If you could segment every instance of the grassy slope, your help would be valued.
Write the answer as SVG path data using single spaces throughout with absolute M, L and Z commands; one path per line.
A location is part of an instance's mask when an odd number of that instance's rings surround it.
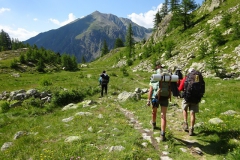
M 125 116 L 119 111 L 118 107 L 120 106 L 133 112 L 144 128 L 150 129 L 149 121 L 151 118 L 151 109 L 145 106 L 147 94 L 143 95 L 143 99 L 139 101 L 116 102 L 117 95 L 110 95 L 114 92 L 120 93 L 124 91 L 133 92 L 137 87 L 142 88 L 148 88 L 148 81 L 151 73 L 141 72 L 132 72 L 130 68 L 126 68 L 130 76 L 123 76 L 122 71 L 118 68 L 111 68 L 115 63 L 119 52 L 117 52 L 101 58 L 94 62 L 90 63 L 87 68 L 83 68 L 77 72 L 68 72 L 62 71 L 58 73 L 40 74 L 36 73 L 32 74 L 26 73 L 21 73 L 21 78 L 9 78 L 9 74 L 1 74 L 1 91 L 5 90 L 10 91 L 18 89 L 29 89 L 33 87 L 41 89 L 50 89 L 58 87 L 67 88 L 78 88 L 91 86 L 98 87 L 98 76 L 103 70 L 107 70 L 108 74 L 112 75 L 109 86 L 109 96 L 101 99 L 97 98 L 101 94 L 86 98 L 94 100 L 97 107 L 92 109 L 89 107 L 83 108 L 80 104 L 78 109 L 63 112 L 57 109 L 56 112 L 41 116 L 37 116 L 37 109 L 12 108 L 10 112 L 0 115 L 0 121 L 2 125 L 0 132 L 2 135 L 0 139 L 0 144 L 10 141 L 13 141 L 14 146 L 4 152 L 0 152 L 0 156 L 4 159 L 28 159 L 31 157 L 34 159 L 70 159 L 70 157 L 79 157 L 89 159 L 112 159 L 117 156 L 120 159 L 146 159 L 150 157 L 153 159 L 158 159 L 165 146 L 169 146 L 168 152 L 170 152 L 169 156 L 175 159 L 200 159 L 204 157 L 207 159 L 223 159 L 227 153 L 233 152 L 233 148 L 239 147 L 239 129 L 240 116 L 224 116 L 219 114 L 231 109 L 240 112 L 239 103 L 236 99 L 240 90 L 239 82 L 233 80 L 227 81 L 206 79 L 206 94 L 204 98 L 206 102 L 199 107 L 201 111 L 197 116 L 197 122 L 204 122 L 205 126 L 196 130 L 197 136 L 193 137 L 188 137 L 186 133 L 182 132 L 180 127 L 182 121 L 181 112 L 175 112 L 175 110 L 180 108 L 180 100 L 173 98 L 171 103 L 178 103 L 177 108 L 169 106 L 167 134 L 168 141 L 164 143 L 158 143 L 160 150 L 156 151 L 150 143 L 145 149 L 141 144 L 147 141 L 142 139 L 140 133 L 129 125 Z M 204 153 L 203 157 L 182 152 L 179 148 L 184 148 L 188 149 L 189 144 L 185 140 L 197 140 L 192 146 L 201 148 Z M 87 117 L 75 117 L 73 121 L 64 124 L 61 120 L 75 115 L 78 112 L 90 112 L 94 115 Z M 21 130 L 39 134 L 24 136 L 17 140 L 13 140 L 14 133 Z M 208 124 L 208 119 L 218 117 L 224 120 L 224 125 L 215 126 Z M 70 144 L 63 142 L 69 136 L 80 136 L 81 140 Z M 110 147 L 119 145 L 125 146 L 125 150 L 121 152 L 109 152 Z M 52 86 L 42 87 L 38 81 L 44 78 L 52 81 Z M 99 113 L 103 115 L 103 119 L 98 118 Z M 88 131 L 89 126 L 93 128 L 93 132 Z M 153 136 L 158 137 L 159 131 Z
M 13 146 L 4 152 L 0 152 L 1 159 L 67 159 L 80 157 L 87 159 L 120 159 L 159 159 L 159 155 L 165 150 L 169 152 L 169 156 L 174 159 L 225 159 L 234 159 L 230 154 L 240 155 L 239 142 L 240 137 L 239 128 L 240 119 L 239 115 L 240 111 L 238 97 L 240 89 L 239 81 L 231 80 L 227 81 L 210 79 L 206 79 L 206 93 L 203 99 L 205 103 L 200 104 L 200 112 L 197 116 L 197 123 L 202 122 L 204 123 L 203 127 L 196 129 L 197 136 L 192 137 L 188 137 L 187 134 L 181 131 L 182 116 L 180 110 L 180 106 L 181 100 L 173 98 L 171 102 L 179 105 L 169 107 L 168 114 L 167 135 L 168 141 L 163 143 L 158 143 L 159 149 L 156 151 L 150 143 L 146 148 L 141 145 L 144 141 L 140 133 L 130 125 L 123 113 L 118 108 L 119 106 L 133 112 L 138 121 L 142 124 L 143 128 L 150 128 L 149 121 L 151 118 L 151 109 L 145 106 L 147 94 L 143 95 L 141 101 L 116 102 L 117 95 L 112 95 L 113 92 L 120 93 L 124 91 L 133 92 L 137 87 L 142 88 L 148 88 L 148 81 L 151 73 L 141 72 L 133 72 L 129 69 L 138 64 L 139 60 L 135 61 L 133 66 L 126 68 L 129 76 L 124 76 L 120 68 L 112 68 L 113 65 L 117 63 L 117 59 L 124 48 L 117 52 L 113 52 L 89 64 L 87 68 L 82 68 L 77 72 L 67 72 L 63 71 L 56 73 L 38 74 L 40 73 L 21 73 L 19 78 L 13 78 L 10 74 L 18 72 L 9 68 L 13 57 L 8 55 L 8 59 L 0 61 L 1 72 L 0 79 L 0 92 L 36 88 L 42 90 L 52 90 L 56 88 L 65 88 L 70 89 L 92 87 L 98 87 L 98 76 L 104 69 L 111 77 L 109 87 L 109 93 L 108 98 L 99 99 L 99 94 L 85 98 L 95 100 L 94 108 L 84 107 L 79 103 L 79 108 L 75 110 L 71 110 L 63 112 L 58 108 L 55 112 L 39 116 L 38 114 L 39 108 L 12 108 L 7 114 L 0 113 L 0 147 L 6 142 L 13 142 Z M 62 119 L 73 116 L 78 112 L 90 112 L 94 115 L 85 117 L 76 116 L 73 121 L 66 123 L 62 122 Z M 13 141 L 13 135 L 19 131 L 25 131 L 38 134 L 31 134 Z M 225 123 L 218 125 L 209 125 L 208 120 L 216 117 L 221 118 Z M 198 147 L 204 152 L 203 156 L 191 154 L 189 147 Z M 80 136 L 81 140 L 71 143 L 65 143 L 64 140 L 69 136 Z M 109 152 L 110 147 L 119 145 L 125 146 L 125 150 L 120 152 Z M 232 116 L 226 116 L 220 114 L 228 110 L 235 110 L 239 114 Z M 42 86 L 40 82 L 46 80 L 52 82 L 51 86 Z M 183 148 L 188 149 L 186 153 L 182 152 L 179 148 Z M 103 115 L 103 119 L 98 118 L 99 113 Z M 158 137 L 160 131 L 156 131 L 155 137 Z M 89 126 L 93 128 L 92 132 L 88 131 Z M 186 33 L 182 38 L 188 37 Z M 191 139 L 195 143 L 189 143 Z M 136 50 L 137 54 L 142 51 Z M 183 41 L 188 42 L 187 38 Z
M 183 32 L 182 31 L 183 27 L 179 26 L 177 29 L 172 31 L 168 34 L 165 42 L 172 41 L 175 45 L 175 46 L 172 52 L 174 54 L 179 54 L 180 57 L 186 57 L 189 53 L 193 53 L 197 58 L 199 53 L 199 48 L 202 43 L 207 43 L 209 47 L 208 52 L 210 51 L 213 42 L 212 37 L 212 33 L 214 29 L 219 28 L 223 34 L 225 32 L 229 29 L 224 28 L 220 20 L 220 22 L 214 25 L 210 25 L 207 20 L 212 20 L 217 17 L 220 16 L 220 17 L 231 10 L 230 8 L 236 8 L 239 2 L 232 0 L 228 0 L 223 3 L 220 7 L 214 9 L 210 14 L 205 5 L 198 10 L 194 12 L 195 17 L 194 18 L 195 23 L 193 27 Z M 224 36 L 225 44 L 216 47 L 215 58 L 219 59 L 218 60 L 219 66 L 220 67 L 226 68 L 227 72 L 231 72 L 230 67 L 236 64 L 237 54 L 233 52 L 235 48 L 239 45 L 240 40 L 231 40 L 232 33 Z M 188 67 L 194 62 L 201 62 L 205 64 L 210 65 L 210 60 L 212 57 L 212 55 L 205 53 L 205 58 L 201 60 L 193 59 L 189 61 L 182 66 Z M 240 6 L 238 9 L 231 13 L 231 18 L 230 22 L 233 24 L 237 22 L 239 18 L 239 14 Z M 173 59 L 180 65 L 182 65 L 180 58 L 178 59 Z M 207 29 L 206 29 L 209 24 L 210 26 L 209 32 L 211 34 L 207 36 Z M 224 54 L 228 54 L 227 58 L 221 58 Z M 205 3 L 208 7 L 210 0 L 209 0 Z M 210 70 L 207 67 L 206 70 Z

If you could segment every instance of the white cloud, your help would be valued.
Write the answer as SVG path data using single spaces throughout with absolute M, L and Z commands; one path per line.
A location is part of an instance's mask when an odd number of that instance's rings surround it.
M 11 27 L 7 26 L 1 26 L 0 24 L 0 29 L 1 29 L 5 30 L 3 31 L 9 34 L 10 38 L 16 38 L 20 41 L 24 41 L 28 39 L 37 35 L 39 33 L 35 31 L 27 31 L 26 29 L 22 28 L 12 29 Z
M 11 11 L 10 10 L 9 8 L 0 8 L 0 14 L 7 11 Z
M 58 26 L 63 26 L 75 20 L 77 18 L 72 14 L 74 13 L 70 13 L 68 16 L 68 19 L 62 22 L 58 21 L 60 20 L 50 18 L 49 20 L 55 24 L 60 25 Z
M 146 28 L 153 28 L 154 23 L 154 19 L 155 15 L 162 6 L 162 4 L 159 4 L 157 8 L 155 7 L 152 8 L 152 10 L 150 10 L 145 13 L 141 13 L 139 14 L 133 13 L 129 15 L 128 14 L 128 18 L 132 20 L 135 23 Z
M 36 18 L 32 19 L 35 21 L 38 21 L 38 19 Z
M 53 23 L 58 25 L 61 26 L 60 22 L 58 20 L 50 18 L 49 20 Z

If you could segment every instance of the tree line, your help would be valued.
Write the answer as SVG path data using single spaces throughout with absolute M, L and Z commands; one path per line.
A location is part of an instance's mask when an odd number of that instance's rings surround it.
M 18 59 L 14 59 L 12 63 L 11 64 L 11 68 L 18 69 L 19 67 L 19 63 L 21 64 L 25 64 L 29 66 L 36 66 L 36 70 L 39 72 L 45 72 L 47 67 L 47 65 L 52 66 L 52 68 L 57 68 L 57 70 L 63 69 L 69 71 L 74 71 L 78 70 L 78 65 L 77 60 L 75 56 L 69 56 L 71 55 L 65 53 L 61 55 L 59 54 L 61 53 L 56 53 L 50 50 L 48 50 L 44 48 L 43 47 L 39 48 L 35 45 L 31 46 L 28 46 L 26 51 L 21 53 Z
M 22 64 L 26 64 L 31 66 L 33 66 L 29 64 L 34 64 L 34 66 L 36 66 L 37 71 L 41 72 L 45 72 L 46 66 L 47 65 L 56 66 L 60 69 L 61 68 L 68 71 L 74 71 L 78 70 L 78 65 L 77 60 L 75 56 L 71 56 L 68 54 L 64 53 L 61 55 L 50 50 L 48 50 L 44 48 L 43 47 L 39 48 L 35 45 L 32 46 L 28 44 L 25 44 L 17 39 L 11 39 L 8 33 L 3 30 L 1 30 L 0 37 L 0 51 L 17 50 L 15 49 L 25 48 L 26 50 L 20 54 L 19 58 L 15 58 L 11 63 L 10 67 L 14 69 L 18 69 L 19 67 L 19 63 Z
M 174 29 L 180 25 L 182 25 L 184 30 L 188 29 L 193 23 L 193 14 L 190 14 L 199 7 L 196 3 L 195 0 L 182 0 L 180 3 L 180 0 L 165 0 L 165 1 L 162 6 L 162 7 L 156 14 L 154 20 L 154 30 L 156 30 L 158 26 L 158 24 L 162 21 L 165 16 L 171 13 L 172 15 L 171 24 L 170 22 L 169 30 Z
M 0 35 L 0 51 L 15 50 L 17 49 L 26 47 L 26 45 L 17 39 L 12 38 L 12 40 L 10 37 L 8 33 L 3 30 L 1 30 Z

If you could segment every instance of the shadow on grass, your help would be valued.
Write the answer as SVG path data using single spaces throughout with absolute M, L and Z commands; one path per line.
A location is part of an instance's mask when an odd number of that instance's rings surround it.
M 224 131 L 220 132 L 216 131 L 202 131 L 197 134 L 196 133 L 193 137 L 197 139 L 199 142 L 200 140 L 202 144 L 199 143 L 195 141 L 190 142 L 192 141 L 183 140 L 178 138 L 173 138 L 176 140 L 180 142 L 189 148 L 194 147 L 198 147 L 205 153 L 211 155 L 222 155 L 226 154 L 231 151 L 233 151 L 233 149 L 239 146 L 239 143 L 234 143 L 229 141 L 232 139 L 237 139 L 239 142 L 240 132 L 240 131 L 234 130 L 230 131 Z

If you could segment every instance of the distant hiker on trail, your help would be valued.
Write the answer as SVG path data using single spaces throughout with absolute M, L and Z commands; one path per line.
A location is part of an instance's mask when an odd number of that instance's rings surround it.
M 156 74 L 159 74 L 163 72 L 167 72 L 168 71 L 164 68 L 165 66 L 165 65 L 160 63 L 160 61 L 156 61 L 156 67 L 155 65 Z
M 188 70 L 188 74 L 183 79 L 178 87 L 179 91 L 183 91 L 183 97 L 182 106 L 184 122 L 183 123 L 183 130 L 189 132 L 189 136 L 193 136 L 194 134 L 194 127 L 196 116 L 195 118 L 195 113 L 198 113 L 199 111 L 199 103 L 205 92 L 205 83 L 202 76 L 201 72 L 197 71 L 193 68 L 191 68 Z M 190 128 L 188 128 L 188 108 L 190 112 Z
M 149 107 L 151 103 L 152 105 L 152 119 L 150 122 L 152 126 L 153 130 L 156 129 L 157 129 L 156 124 L 157 110 L 160 104 L 161 108 L 161 130 L 160 137 L 161 141 L 165 141 L 166 139 L 165 135 L 166 127 L 166 115 L 167 109 L 169 102 L 168 100 L 170 96 L 171 92 L 171 86 L 170 88 L 171 83 L 170 82 L 166 82 L 161 80 L 162 81 L 150 81 L 150 87 L 148 95 L 148 100 L 147 104 Z M 163 70 L 159 62 L 157 62 L 156 65 L 157 74 L 167 75 L 171 75 L 169 73 L 163 72 Z
M 101 79 L 100 84 L 101 82 L 101 97 L 103 97 L 103 92 L 105 91 L 106 96 L 107 95 L 108 85 L 110 77 L 108 76 L 105 70 L 104 70 L 100 76 L 101 77 L 100 81 Z
M 183 79 L 183 75 L 180 68 L 177 68 L 174 74 L 177 75 L 178 75 L 179 79 L 178 78 L 177 86 L 179 87 L 180 84 L 182 79 Z

